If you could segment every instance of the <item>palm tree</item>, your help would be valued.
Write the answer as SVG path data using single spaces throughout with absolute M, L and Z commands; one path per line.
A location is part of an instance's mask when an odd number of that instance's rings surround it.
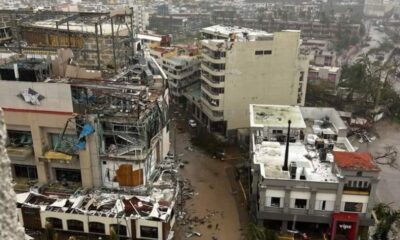
M 249 223 L 248 223 L 245 229 L 245 239 L 248 240 L 263 240 L 266 238 L 265 229 L 263 226 L 260 226 L 252 222 L 251 222 Z
M 372 236 L 374 240 L 388 240 L 391 235 L 396 236 L 397 232 L 398 225 L 400 224 L 400 210 L 395 210 L 390 207 L 390 204 L 383 203 L 379 203 L 374 207 L 374 211 L 378 220 L 378 224 L 376 226 L 375 232 Z
M 278 240 L 277 234 L 272 230 L 267 229 L 264 227 L 256 224 L 252 222 L 248 223 L 245 229 L 245 239 L 248 240 Z

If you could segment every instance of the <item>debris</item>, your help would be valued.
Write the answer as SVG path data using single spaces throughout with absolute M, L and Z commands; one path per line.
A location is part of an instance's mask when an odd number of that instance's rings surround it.
M 193 231 L 193 230 L 185 236 L 187 237 L 185 238 L 189 238 L 193 236 L 201 237 L 202 235 L 202 234 L 196 231 Z

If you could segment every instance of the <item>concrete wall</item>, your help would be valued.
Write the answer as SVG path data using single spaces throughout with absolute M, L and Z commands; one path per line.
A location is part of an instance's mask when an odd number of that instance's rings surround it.
M 303 104 L 305 93 L 299 104 L 297 101 L 299 84 L 300 70 L 307 74 L 308 64 L 307 59 L 301 65 L 298 58 L 299 54 L 298 48 L 299 44 L 300 33 L 296 32 L 279 32 L 274 34 L 274 39 L 270 41 L 238 42 L 232 43 L 232 48 L 228 50 L 226 55 L 225 86 L 225 93 L 223 98 L 224 110 L 224 117 L 228 122 L 227 128 L 230 129 L 249 127 L 249 104 L 264 104 L 299 105 Z M 257 50 L 272 50 L 272 55 L 254 55 Z M 301 86 L 305 92 L 305 87 Z
M 92 175 L 93 171 L 90 166 L 90 146 L 87 145 L 85 150 L 79 152 L 79 161 L 74 160 L 69 163 L 60 163 L 39 161 L 39 157 L 43 156 L 46 151 L 49 150 L 50 143 L 49 134 L 54 133 L 60 134 L 63 130 L 68 119 L 73 117 L 72 99 L 70 85 L 66 84 L 5 81 L 4 81 L 0 81 L 0 106 L 4 107 L 5 113 L 5 120 L 7 125 L 7 129 L 14 130 L 26 130 L 31 132 L 33 141 L 34 157 L 34 162 L 29 162 L 35 164 L 37 168 L 39 182 L 43 183 L 47 183 L 55 180 L 54 168 L 65 168 L 81 170 L 82 187 L 93 187 Z M 30 87 L 45 97 L 39 105 L 32 105 L 26 102 L 17 96 L 20 91 Z M 71 123 L 67 129 L 66 134 L 76 134 L 75 125 Z M 90 141 L 91 137 L 90 135 L 87 140 Z M 24 164 L 19 161 L 18 164 Z

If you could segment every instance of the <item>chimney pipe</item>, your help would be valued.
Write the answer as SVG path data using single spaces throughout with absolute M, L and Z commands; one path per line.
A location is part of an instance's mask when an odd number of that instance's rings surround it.
M 288 123 L 287 136 L 286 140 L 286 144 L 285 155 L 284 164 L 282 168 L 283 171 L 288 171 L 288 162 L 289 148 L 290 132 L 291 119 L 290 121 L 289 119 Z

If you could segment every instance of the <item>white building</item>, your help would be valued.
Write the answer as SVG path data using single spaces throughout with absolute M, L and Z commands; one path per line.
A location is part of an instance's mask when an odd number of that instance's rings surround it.
M 177 55 L 170 57 L 162 57 L 162 67 L 168 77 L 168 85 L 171 97 L 173 101 L 178 101 L 182 97 L 184 92 L 186 88 L 199 81 L 200 75 L 200 62 L 198 57 L 196 56 Z
M 248 105 L 254 103 L 284 104 L 291 105 L 304 105 L 307 81 L 308 59 L 300 54 L 299 48 L 300 40 L 300 31 L 286 31 L 273 33 L 245 28 L 237 27 L 230 27 L 217 25 L 205 28 L 201 31 L 205 39 L 201 41 L 202 47 L 201 76 L 201 108 L 194 107 L 195 116 L 211 131 L 234 137 L 237 129 L 249 127 L 248 112 Z
M 313 231 L 321 235 L 330 233 L 330 240 L 340 239 L 345 236 L 349 239 L 354 239 L 374 223 L 371 217 L 372 209 L 375 203 L 375 192 L 379 178 L 379 169 L 375 164 L 370 153 L 366 152 L 356 152 L 346 137 L 347 129 L 336 110 L 329 108 L 314 108 L 293 106 L 271 105 L 250 105 L 250 124 L 251 128 L 250 145 L 253 179 L 251 191 L 252 209 L 258 220 L 267 224 L 272 222 L 279 223 L 282 231 L 293 230 L 298 230 L 302 232 Z

